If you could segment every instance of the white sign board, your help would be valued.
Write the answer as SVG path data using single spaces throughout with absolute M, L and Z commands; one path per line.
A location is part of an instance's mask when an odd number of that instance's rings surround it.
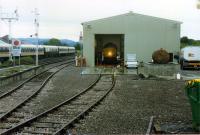
M 12 55 L 15 56 L 20 56 L 21 54 L 21 49 L 13 49 L 12 51 Z
M 21 42 L 19 40 L 13 39 L 12 42 L 13 47 L 12 48 L 12 55 L 15 56 L 20 56 L 21 54 Z

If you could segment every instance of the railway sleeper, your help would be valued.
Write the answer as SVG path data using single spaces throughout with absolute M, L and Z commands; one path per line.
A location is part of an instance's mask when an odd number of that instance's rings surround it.
M 28 114 L 24 114 L 23 116 L 18 115 L 20 116 L 17 115 L 11 117 L 13 118 L 18 118 L 22 120 L 27 119 L 25 120 L 32 118 L 32 115 Z
M 16 126 L 18 123 L 14 122 L 7 121 L 3 123 L 1 123 L 0 129 L 9 129 Z M 0 131 L 0 133 L 1 133 L 1 132 Z
M 39 119 L 40 123 L 42 121 L 43 123 L 43 119 L 45 122 L 45 120 L 56 121 L 58 120 L 63 121 L 68 121 L 69 118 L 63 117 L 59 117 L 55 115 L 49 115 L 49 113 L 46 117 L 48 118 L 43 118 L 45 119 L 41 118 Z
M 11 114 L 13 118 L 24 118 L 25 117 L 24 114 L 25 113 L 15 112 Z
M 28 134 L 39 134 L 52 135 L 53 133 L 53 131 L 49 130 L 49 128 L 42 130 L 37 130 L 37 128 L 30 128 L 26 127 L 26 129 L 24 129 L 22 133 L 20 131 L 19 134 L 25 133 Z
M 0 111 L 0 116 L 6 113 L 5 111 Z
M 62 119 L 68 117 L 68 115 L 64 115 L 52 114 L 48 114 L 48 118 L 49 117 L 53 119 Z
M 78 114 L 80 111 L 79 112 L 77 111 L 69 111 L 65 112 L 61 112 L 64 114 L 64 117 L 68 117 L 69 118 L 74 117 L 74 115 Z M 49 115 L 52 117 L 53 117 L 53 115 Z
M 69 117 L 73 117 L 73 115 L 69 115 L 65 112 L 61 111 L 56 113 L 58 114 L 56 115 L 61 115 Z
M 106 91 L 106 89 L 98 88 L 94 88 L 93 91 L 97 91 L 95 92 L 102 91 Z
M 73 108 L 78 108 L 76 107 L 82 108 L 86 108 L 83 106 L 86 106 L 90 103 L 87 101 L 81 101 L 83 102 L 79 101 L 75 101 L 69 104 L 75 107 Z
M 7 118 L 5 122 L 13 123 L 17 123 L 22 122 L 31 118 L 31 116 L 19 116 L 21 117 L 16 116 L 12 116 L 8 118 Z
M 13 127 L 8 123 L 1 123 L 0 125 L 0 129 L 8 129 Z
M 31 101 L 28 101 L 26 104 L 26 105 L 28 108 L 33 106 L 37 105 L 37 101 L 36 103 Z
M 39 122 L 42 123 L 47 123 L 60 124 L 67 124 L 67 122 L 63 121 L 54 120 L 47 118 L 42 118 L 42 120 L 41 118 Z
M 16 123 L 20 122 L 20 120 L 22 119 L 18 118 L 11 117 L 6 119 L 8 123 Z
M 103 84 L 101 85 L 95 86 L 94 89 L 107 90 L 111 84 Z
M 28 107 L 23 108 L 25 107 L 23 107 L 16 110 L 18 112 L 22 112 L 28 114 L 30 114 L 31 116 L 32 112 L 29 108 L 28 110 Z
M 66 111 L 64 113 L 68 116 L 73 116 L 78 114 L 82 112 L 82 110 L 77 110 L 73 109 L 75 110 L 66 109 Z
M 7 129 L 1 129 L 0 127 L 0 133 L 7 131 Z
M 32 126 L 38 128 L 59 128 L 63 125 L 60 124 L 50 123 L 40 123 L 36 122 L 38 123 L 33 123 Z
M 63 107 L 59 108 L 59 111 L 63 111 L 64 112 L 69 111 L 74 112 L 81 111 L 86 108 L 84 107 L 86 106 L 81 106 L 80 104 L 80 106 L 77 104 L 73 104 L 75 105 L 71 104 L 69 105 L 64 105 Z M 87 105 L 88 105 L 88 104 L 87 103 Z
M 17 100 L 19 102 L 23 101 L 23 99 L 29 96 L 30 96 L 30 92 L 29 94 L 27 93 L 23 95 L 23 98 L 22 95 L 17 94 L 19 95 L 12 95 L 9 97 L 11 100 L 10 102 L 14 102 L 12 100 Z M 8 103 L 9 101 L 6 102 Z M 6 99 L 6 98 L 5 97 L 5 99 Z
M 25 111 L 26 113 L 26 110 L 30 110 L 30 106 L 32 106 L 30 102 L 29 103 L 29 104 L 24 106 L 21 108 L 18 109 L 20 110 L 21 109 Z
M 43 81 L 41 80 L 36 80 L 29 82 L 24 86 L 29 87 L 27 88 L 31 90 L 30 87 L 31 85 L 31 89 L 33 85 L 35 88 L 35 86 L 39 88 L 39 86 L 43 84 Z

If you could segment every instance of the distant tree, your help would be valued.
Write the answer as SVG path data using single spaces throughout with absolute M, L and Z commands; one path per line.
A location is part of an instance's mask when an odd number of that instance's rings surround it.
M 181 42 L 182 44 L 186 44 L 190 45 L 195 44 L 196 41 L 194 39 L 190 39 L 186 36 L 185 36 L 181 38 Z
M 191 45 L 195 44 L 196 41 L 193 39 L 189 39 L 188 44 Z
M 187 36 L 185 36 L 181 38 L 181 43 L 188 44 L 189 42 L 189 40 Z
M 200 40 L 197 40 L 196 42 L 199 46 L 200 44 Z
M 53 38 L 49 40 L 49 41 L 43 44 L 47 45 L 58 45 L 56 46 L 62 45 L 60 40 L 55 38 Z
M 69 46 L 69 45 L 65 43 L 61 43 L 61 46 Z
M 193 46 L 200 46 L 200 40 L 196 40 L 188 38 L 189 37 L 183 36 L 185 37 L 182 37 L 180 41 L 181 43 L 181 48 L 192 45 Z
M 77 50 L 81 50 L 81 46 L 80 43 L 77 43 L 75 46 L 76 51 Z

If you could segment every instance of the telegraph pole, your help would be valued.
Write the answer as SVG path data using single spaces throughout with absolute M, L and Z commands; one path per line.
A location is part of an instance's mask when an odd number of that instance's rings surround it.
M 4 13 L 0 12 L 1 16 L 0 14 L 0 19 L 4 21 L 8 21 L 9 27 L 9 33 L 8 38 L 9 42 L 8 40 L 9 44 L 11 44 L 11 37 L 12 31 L 11 30 L 12 26 L 11 28 L 12 22 L 13 21 L 18 21 L 18 16 L 19 18 L 18 14 L 17 9 L 14 11 L 15 12 L 9 15 L 8 13 Z M 10 46 L 9 49 L 9 60 L 12 61 L 12 55 L 11 50 L 12 52 L 12 46 Z
M 39 15 L 38 10 L 39 9 L 35 8 L 34 12 L 33 12 L 35 16 L 34 22 L 35 28 L 35 36 L 37 40 L 36 51 L 36 66 L 38 66 L 38 51 L 39 41 L 39 37 L 38 39 L 39 33 L 38 35 L 39 31 Z

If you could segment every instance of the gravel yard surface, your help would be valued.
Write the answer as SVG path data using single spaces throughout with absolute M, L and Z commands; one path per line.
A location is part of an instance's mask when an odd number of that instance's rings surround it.
M 78 93 L 86 88 L 95 81 L 98 77 L 98 75 L 84 75 L 84 76 L 79 73 L 81 73 L 81 69 L 80 68 L 71 66 L 72 67 L 68 67 L 62 70 L 58 73 L 49 81 L 45 87 L 41 92 L 42 92 L 41 96 L 39 97 L 38 98 L 40 104 L 36 107 L 37 110 L 41 110 L 41 111 L 45 109 L 53 106 L 69 98 Z
M 81 72 L 80 68 L 76 68 L 76 67 L 71 66 L 65 68 L 58 73 L 51 79 L 50 80 L 38 95 L 31 101 L 29 101 L 30 105 L 30 111 L 34 114 L 36 114 L 40 113 L 45 110 L 50 108 L 63 101 L 69 98 L 75 94 L 86 88 L 95 81 L 98 76 L 96 75 L 84 75 L 84 76 L 79 73 Z M 0 94 L 1 94 L 7 90 L 9 90 L 17 85 L 23 81 L 21 81 L 19 82 L 13 83 L 13 84 L 0 87 Z M 35 100 L 38 103 L 36 104 L 35 105 Z
M 0 95 L 14 88 L 20 84 L 27 79 L 23 79 L 23 80 L 13 82 L 12 84 L 8 84 L 1 86 L 0 87 Z
M 80 123 L 75 125 L 75 129 L 78 133 L 83 134 L 142 134 L 146 133 L 148 127 L 149 121 L 151 116 L 155 116 L 159 118 L 160 122 L 191 122 L 191 115 L 190 106 L 184 90 L 185 83 L 184 81 L 168 80 L 137 80 L 137 77 L 133 75 L 124 75 L 120 76 L 117 76 L 117 80 L 116 85 L 113 90 L 105 100 L 98 106 L 84 119 L 80 121 Z
M 73 66 L 70 66 L 63 69 L 54 76 L 53 77 L 41 91 L 33 98 L 29 101 L 27 102 L 21 107 L 14 111 L 10 117 L 8 117 L 0 123 L 0 133 L 4 132 L 6 128 L 11 128 L 17 125 L 18 124 L 23 122 L 37 115 L 38 114 L 43 112 L 59 104 L 68 99 L 74 95 L 82 91 L 94 82 L 98 77 L 98 75 L 90 75 L 82 76 L 80 73 L 80 68 L 77 68 Z M 29 85 L 35 88 L 39 86 Z M 10 107 L 9 102 L 6 105 Z M 17 99 L 20 100 L 21 98 Z M 4 105 L 3 103 L 2 106 Z M 9 120 L 9 125 L 8 123 Z

